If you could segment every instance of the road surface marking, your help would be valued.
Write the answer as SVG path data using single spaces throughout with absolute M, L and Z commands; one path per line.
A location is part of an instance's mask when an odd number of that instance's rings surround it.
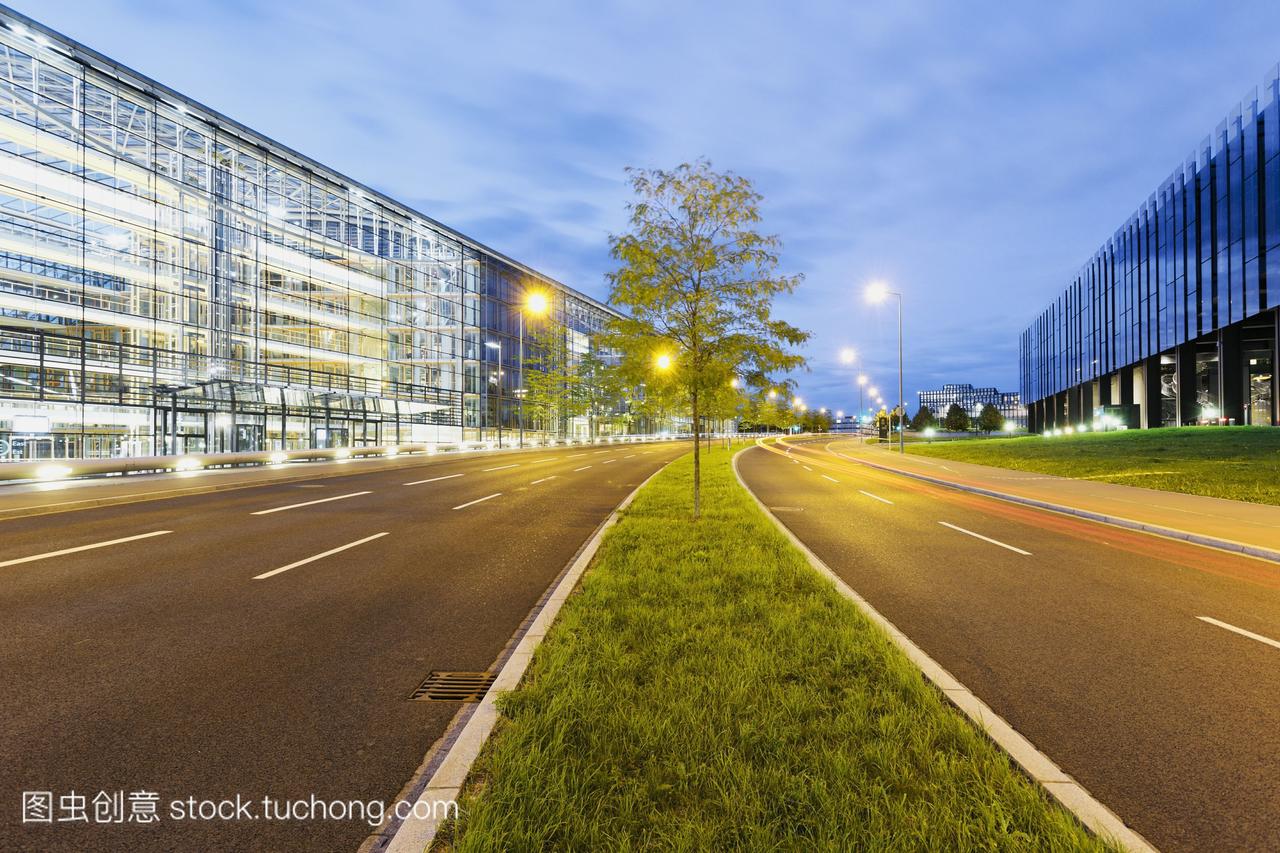
M 386 532 L 382 532 L 365 538 L 346 544 L 267 572 L 254 576 L 254 580 L 265 579 L 275 575 L 349 549 L 390 534 Z
M 834 483 L 839 483 L 839 481 L 829 475 L 823 474 L 822 477 Z
M 422 480 L 407 482 L 402 485 L 410 486 L 435 482 L 464 476 L 464 473 L 454 473 L 456 474 L 445 475 Z
M 879 496 L 864 490 L 859 489 L 858 491 L 865 496 L 889 505 L 893 505 L 892 501 Z
M 0 562 L 0 567 L 15 565 L 68 554 L 80 552 L 132 541 L 168 534 L 173 531 L 161 530 L 138 535 L 110 540 L 97 543 L 53 551 L 26 557 L 12 559 Z
M 599 451 L 595 451 L 593 455 L 597 455 L 611 452 L 613 451 L 605 450 L 601 450 Z
M 581 453 L 571 454 L 566 457 L 567 458 L 574 458 L 584 456 L 588 454 L 584 452 Z
M 807 471 L 813 472 L 812 471 L 813 469 L 806 465 L 802 465 L 803 468 Z
M 606 460 L 601 463 L 603 464 L 610 464 L 617 461 L 619 461 L 615 459 L 611 460 Z
M 483 469 L 482 468 L 482 472 L 489 472 L 503 470 L 516 467 L 519 467 L 519 463 L 515 463 L 511 464 L 505 465 Z
M 533 481 L 532 481 L 531 485 L 535 485 L 551 480 L 556 479 L 558 475 L 554 475 L 546 477 Z
M 305 502 L 281 506 L 265 510 L 258 511 L 250 513 L 253 515 L 262 515 L 329 502 L 370 494 L 370 491 L 362 491 L 353 493 Z
M 1207 616 L 1197 616 L 1198 619 L 1205 622 L 1236 633 L 1257 641 L 1274 647 L 1280 649 L 1280 641 L 1269 638 Z
M 1017 553 L 1022 555 L 1031 556 L 1030 552 L 1021 549 L 966 529 L 949 523 L 944 521 L 937 522 L 941 525 L 957 531 Z
M 628 459 L 632 458 L 638 454 L 632 454 L 622 458 L 627 459 Z
M 799 461 L 793 458 L 793 459 L 790 460 L 794 463 L 792 464 L 800 464 Z
M 474 501 L 468 501 L 454 507 L 454 510 L 464 510 L 469 506 L 474 506 L 478 503 L 483 503 L 486 501 L 492 501 L 496 497 L 502 497 L 502 492 L 495 492 L 492 494 L 487 494 L 482 498 L 478 498 Z
M 592 467 L 591 465 L 587 465 L 574 470 L 574 474 L 575 473 L 586 470 Z
M 530 464 L 537 464 L 545 462 L 555 461 L 555 457 L 550 457 L 546 458 L 537 460 L 533 460 Z

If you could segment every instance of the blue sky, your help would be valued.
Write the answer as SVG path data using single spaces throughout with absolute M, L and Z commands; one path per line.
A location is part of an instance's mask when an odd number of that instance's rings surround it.
M 906 295 L 908 404 L 915 410 L 915 390 L 951 381 L 1017 388 L 1017 336 L 1090 255 L 1192 150 L 1280 57 L 1280 4 L 1273 2 L 1190 3 L 780 2 L 391 2 L 200 0 L 9 0 L 17 10 L 591 295 L 606 297 L 607 235 L 625 228 L 626 165 L 668 167 L 700 156 L 754 179 L 766 198 L 766 227 L 784 239 L 783 268 L 807 277 L 799 292 L 778 306 L 779 314 L 814 333 L 806 352 L 812 370 L 797 377 L 807 402 L 834 408 L 856 408 L 853 372 L 837 359 L 842 346 L 857 347 L 867 373 L 884 388 L 896 384 L 896 331 L 892 311 L 863 304 L 862 287 L 885 278 Z

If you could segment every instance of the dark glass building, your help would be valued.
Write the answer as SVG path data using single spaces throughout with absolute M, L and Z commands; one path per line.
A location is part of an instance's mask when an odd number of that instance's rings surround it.
M 1069 285 L 1020 337 L 1021 389 L 1032 432 L 1101 421 L 1137 428 L 1207 423 L 1278 424 L 1276 364 L 1280 299 L 1280 69 L 1278 65 L 1195 150 L 1084 266 Z
M 556 339 L 573 358 L 581 358 L 614 311 L 579 292 L 0 5 L 0 460 L 121 456 L 485 440 L 512 436 L 520 422 L 520 338 Z M 563 418 L 554 424 L 526 424 L 546 437 L 587 434 L 586 418 Z M 539 316 L 524 316 L 523 302 L 538 293 Z

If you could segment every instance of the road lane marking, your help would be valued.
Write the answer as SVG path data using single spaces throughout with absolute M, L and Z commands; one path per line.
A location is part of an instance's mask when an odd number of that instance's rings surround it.
M 624 460 L 627 459 L 633 458 L 638 454 L 633 454 L 623 457 Z
M 515 463 L 511 464 L 505 465 L 483 469 L 482 468 L 482 472 L 487 472 L 498 471 L 516 467 L 519 467 L 519 463 Z
M 794 463 L 792 464 L 800 464 L 799 461 L 793 458 L 793 459 L 790 460 Z
M 893 505 L 893 501 L 884 498 L 864 490 L 859 489 L 858 491 L 865 496 L 889 505 Z
M 555 461 L 555 457 L 550 457 L 537 460 L 533 460 L 530 464 L 537 464 L 545 462 Z
M 370 491 L 362 491 L 353 493 L 282 506 L 260 511 L 252 512 L 251 515 L 263 515 L 334 501 L 370 494 Z
M 1031 552 L 1026 551 L 999 541 L 944 521 L 939 521 L 938 524 L 998 546 L 1022 555 L 1031 556 Z
M 552 475 L 533 481 L 532 481 L 531 485 L 539 484 L 547 481 L 556 479 L 558 475 Z
M 455 510 L 460 510 L 492 499 L 501 496 L 502 493 L 495 493 L 484 497 L 470 501 L 461 505 L 456 506 L 451 509 Z
M 837 479 L 825 474 L 820 475 L 826 479 L 834 483 L 840 483 Z
M 169 530 L 160 530 L 147 533 L 80 546 L 19 558 L 12 559 L 0 562 L 0 567 L 5 567 L 73 553 L 85 551 L 171 533 Z
M 591 465 L 587 465 L 574 470 L 574 474 L 575 473 L 586 470 L 592 467 Z
M 404 483 L 405 486 L 410 486 L 435 482 L 451 479 L 464 476 L 464 473 L 456 473 L 454 474 L 439 476 L 427 479 L 408 482 Z
M 803 468 L 807 471 L 813 472 L 812 471 L 813 469 L 806 465 L 802 465 Z
M 619 461 L 615 459 L 611 460 L 606 460 L 601 463 L 603 464 L 610 464 L 617 461 Z
M 1280 641 L 1275 640 L 1238 627 L 1207 616 L 1198 616 L 1197 619 L 1235 633 L 1276 648 L 1280 650 Z
M 595 455 L 603 454 L 608 453 L 613 451 L 605 450 L 601 450 L 599 451 L 595 451 L 594 454 Z
M 583 452 L 581 453 L 571 454 L 566 456 L 566 458 L 575 458 L 587 455 L 587 453 Z
M 254 580 L 265 579 L 300 566 L 313 562 L 371 541 L 386 536 L 390 532 L 381 532 L 371 536 L 343 545 L 273 570 L 254 576 Z

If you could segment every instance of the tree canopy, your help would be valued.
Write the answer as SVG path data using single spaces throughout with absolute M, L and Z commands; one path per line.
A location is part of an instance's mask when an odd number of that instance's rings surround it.
M 983 432 L 988 433 L 1002 429 L 1004 425 L 1004 420 L 1003 416 L 993 404 L 988 403 L 983 406 L 980 412 L 977 427 Z
M 947 431 L 954 432 L 962 432 L 970 430 L 970 419 L 968 413 L 959 405 L 953 402 L 948 410 L 944 422 L 944 427 Z
M 694 431 L 694 516 L 700 513 L 700 462 L 698 444 L 706 399 L 738 379 L 747 387 L 768 387 L 772 373 L 795 370 L 805 363 L 795 349 L 809 334 L 773 316 L 773 298 L 793 291 L 802 278 L 777 272 L 780 239 L 759 233 L 761 196 L 748 179 L 729 172 L 716 172 L 705 159 L 668 170 L 628 169 L 635 198 L 628 206 L 629 230 L 610 237 L 610 250 L 619 267 L 609 274 L 611 302 L 628 312 L 628 316 L 612 321 L 608 341 L 632 359 L 652 360 L 655 372 L 668 372 L 689 401 Z

